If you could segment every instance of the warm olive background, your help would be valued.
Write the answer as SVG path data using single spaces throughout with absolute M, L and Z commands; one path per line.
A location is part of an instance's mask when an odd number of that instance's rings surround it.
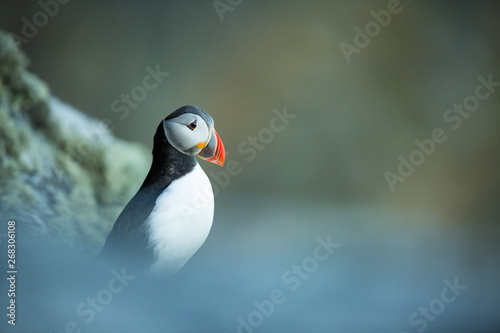
M 241 169 L 218 194 L 216 220 L 211 236 L 182 274 L 212 301 L 195 308 L 186 302 L 185 313 L 170 326 L 199 332 L 188 313 L 205 313 L 199 318 L 207 331 L 236 331 L 236 318 L 254 311 L 252 300 L 268 297 L 270 290 L 282 286 L 281 273 L 313 253 L 316 237 L 331 234 L 341 245 L 339 253 L 318 269 L 301 290 L 263 323 L 256 332 L 299 331 L 332 332 L 417 331 L 407 323 L 410 314 L 439 296 L 445 278 L 463 280 L 470 288 L 425 329 L 429 332 L 495 332 L 499 327 L 499 201 L 500 87 L 454 131 L 442 118 L 445 111 L 474 93 L 480 75 L 500 82 L 500 3 L 493 1 L 400 1 L 402 9 L 348 64 L 339 46 L 343 42 L 354 44 L 355 28 L 374 20 L 369 11 L 386 9 L 389 1 L 268 1 L 244 0 L 220 19 L 211 1 L 72 1 L 60 7 L 58 13 L 22 46 L 32 63 L 30 69 L 48 83 L 53 94 L 88 114 L 111 122 L 116 136 L 150 146 L 156 126 L 162 118 L 181 105 L 195 104 L 211 114 L 229 152 L 228 160 L 236 160 Z M 444 128 L 448 138 L 392 193 L 385 179 L 385 171 L 397 172 L 399 155 L 407 158 L 416 147 L 414 140 L 428 139 L 435 128 Z M 113 101 L 143 82 L 148 66 L 171 74 L 124 118 L 112 110 Z M 276 108 L 297 116 L 249 162 L 237 147 L 269 126 Z M 34 1 L 3 1 L 0 6 L 0 28 L 22 36 L 23 16 L 30 20 L 41 7 Z M 150 324 L 161 318 L 161 305 L 156 306 L 147 320 Z M 207 172 L 222 172 L 218 167 L 202 163 Z M 196 274 L 207 274 L 202 283 Z

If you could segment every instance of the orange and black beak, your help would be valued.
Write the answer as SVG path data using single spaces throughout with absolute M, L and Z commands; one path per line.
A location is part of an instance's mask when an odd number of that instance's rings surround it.
M 210 139 L 203 149 L 202 149 L 198 155 L 203 159 L 221 166 L 223 166 L 225 159 L 226 152 L 222 140 L 214 128 Z

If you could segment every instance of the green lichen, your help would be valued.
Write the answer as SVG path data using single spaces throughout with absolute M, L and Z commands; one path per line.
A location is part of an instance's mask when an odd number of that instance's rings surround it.
M 98 251 L 118 214 L 140 185 L 147 171 L 151 155 L 145 147 L 116 139 L 97 121 L 52 98 L 46 85 L 37 77 L 27 70 L 28 61 L 12 39 L 7 34 L 0 32 L 0 212 L 3 219 L 16 219 L 32 234 L 81 250 L 94 253 Z M 89 138 L 89 132 L 100 135 Z

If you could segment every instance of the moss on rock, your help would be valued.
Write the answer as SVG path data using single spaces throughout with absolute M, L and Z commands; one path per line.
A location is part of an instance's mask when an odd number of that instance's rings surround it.
M 31 234 L 59 242 L 71 247 L 94 253 L 98 251 L 118 214 L 140 185 L 147 171 L 150 161 L 150 152 L 143 146 L 114 138 L 103 123 L 84 114 L 51 96 L 48 88 L 39 78 L 27 71 L 28 61 L 11 37 L 0 31 L 0 212 L 3 220 L 15 220 Z

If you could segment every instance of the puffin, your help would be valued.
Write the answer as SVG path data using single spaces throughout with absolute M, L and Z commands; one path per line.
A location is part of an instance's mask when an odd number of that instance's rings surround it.
M 136 273 L 149 273 L 154 276 L 171 276 L 178 272 L 203 244 L 207 237 L 212 226 L 214 211 L 214 196 L 209 178 L 198 163 L 195 156 L 223 167 L 226 153 L 222 140 L 214 127 L 214 121 L 208 113 L 193 105 L 187 105 L 179 108 L 163 119 L 157 128 L 154 138 L 151 167 L 142 185 L 120 214 L 114 224 L 99 255 L 103 259 L 117 269 L 125 268 Z

